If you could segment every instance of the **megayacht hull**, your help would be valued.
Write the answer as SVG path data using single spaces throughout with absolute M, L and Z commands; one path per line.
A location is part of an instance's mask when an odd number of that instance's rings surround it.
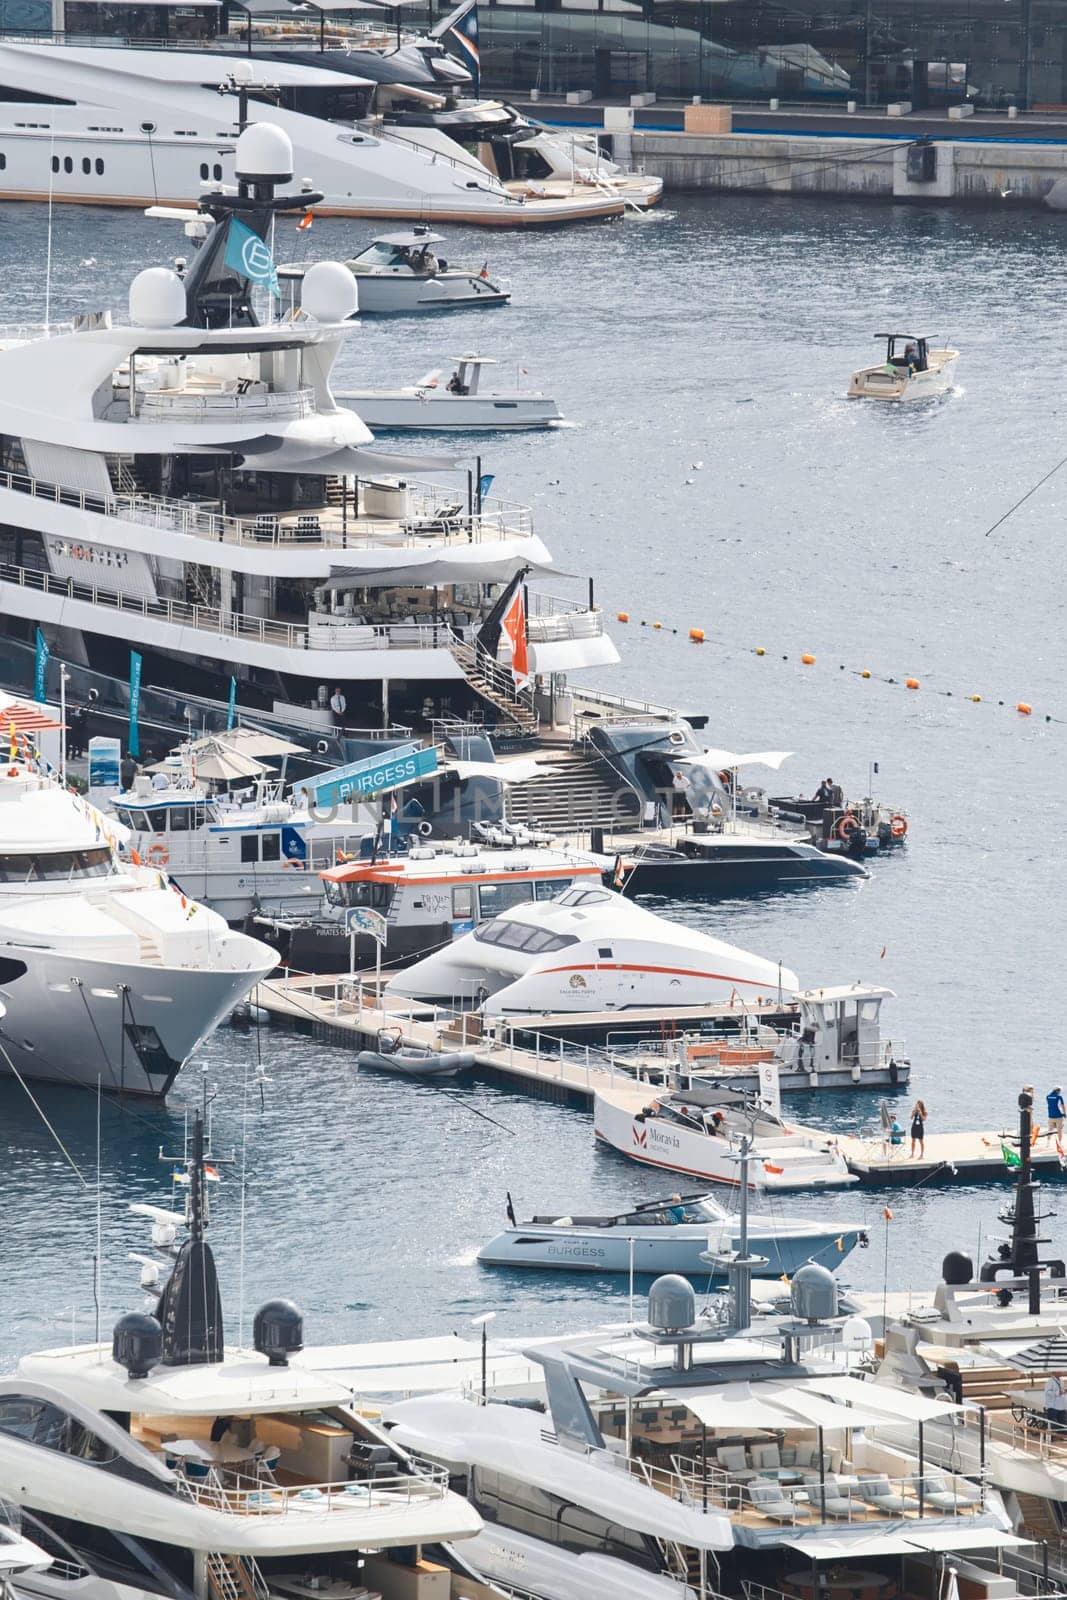
M 4 979 L 0 995 L 7 1012 L 0 1022 L 0 1073 L 10 1075 L 13 1068 L 25 1079 L 96 1089 L 159 1098 L 165 1095 L 182 1065 L 238 1003 L 244 1000 L 270 968 L 262 965 L 250 971 L 192 970 L 97 961 L 6 943 L 2 949 L 7 962 L 25 963 L 25 973 Z

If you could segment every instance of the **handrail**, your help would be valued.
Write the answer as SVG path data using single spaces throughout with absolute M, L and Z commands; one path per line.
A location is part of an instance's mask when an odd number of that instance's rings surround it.
M 447 1469 L 411 1455 L 415 1471 L 336 1482 L 303 1485 L 298 1488 L 280 1485 L 268 1477 L 258 1478 L 224 1469 L 220 1474 L 209 1473 L 205 1479 L 191 1479 L 180 1470 L 176 1476 L 177 1491 L 181 1497 L 222 1512 L 247 1516 L 262 1515 L 274 1519 L 296 1510 L 304 1516 L 310 1511 L 329 1513 L 378 1509 L 430 1499 L 443 1499 L 449 1491 L 449 1477 Z

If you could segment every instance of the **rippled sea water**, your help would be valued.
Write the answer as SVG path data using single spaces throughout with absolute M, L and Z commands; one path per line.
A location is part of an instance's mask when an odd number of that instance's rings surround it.
M 830 772 L 856 795 L 878 761 L 877 791 L 910 812 L 910 846 L 858 888 L 670 910 L 694 924 L 795 967 L 804 982 L 882 980 L 897 992 L 888 1029 L 907 1045 L 933 1130 L 1011 1124 L 1017 1088 L 1032 1080 L 1042 1092 L 1067 1074 L 1058 1026 L 1067 925 L 1063 896 L 1067 721 L 1064 638 L 1066 467 L 991 534 L 992 524 L 1067 455 L 1063 360 L 1066 217 L 739 198 L 679 197 L 653 219 L 534 235 L 451 230 L 444 254 L 509 276 L 516 296 L 508 310 L 368 321 L 350 339 L 339 373 L 353 384 L 410 382 L 473 347 L 553 394 L 574 426 L 546 435 L 484 436 L 476 443 L 503 496 L 528 503 L 562 573 L 545 586 L 578 597 L 590 571 L 606 613 L 632 617 L 613 628 L 624 662 L 594 676 L 605 687 L 710 712 L 709 742 L 739 749 L 792 748 L 782 786 L 810 791 Z M 672 1185 L 593 1146 L 590 1115 L 479 1084 L 452 1092 L 356 1073 L 351 1054 L 284 1034 L 222 1031 L 182 1075 L 167 1111 L 102 1107 L 103 1328 L 139 1297 L 125 1251 L 145 1242 L 125 1203 L 167 1194 L 158 1152 L 180 1152 L 186 1110 L 211 1086 L 216 1152 L 238 1151 L 216 1195 L 215 1236 L 232 1334 L 239 1318 L 240 1147 L 247 1148 L 245 1307 L 280 1292 L 301 1301 L 315 1342 L 468 1329 L 472 1316 L 495 1309 L 501 1335 L 571 1327 L 624 1307 L 624 1284 L 574 1275 L 514 1275 L 477 1268 L 475 1250 L 502 1225 L 505 1188 L 523 1210 L 613 1207 Z M 0 1080 L 0 1315 L 5 1357 L 93 1330 L 92 1259 L 96 1230 L 95 1108 L 91 1099 L 41 1087 L 38 1099 L 88 1184 L 83 1188 L 17 1084 Z M 944 1249 L 989 1237 L 1001 1190 L 924 1188 L 894 1193 L 890 1225 L 877 1192 L 795 1197 L 790 1211 L 871 1221 L 873 1248 L 848 1260 L 845 1279 L 869 1289 L 889 1286 L 932 1286 Z M 181 228 L 128 213 L 58 209 L 54 221 L 51 315 L 123 302 L 131 272 L 182 252 Z M 885 327 L 947 335 L 962 349 L 957 392 L 913 409 L 845 401 L 849 371 L 878 357 L 872 336 Z M 3 318 L 42 320 L 48 215 L 40 206 L 0 206 Z M 278 258 L 352 254 L 376 229 L 324 219 L 305 237 L 280 232 Z M 877 1111 L 874 1096 L 824 1096 L 792 1108 L 840 1128 L 864 1124 Z

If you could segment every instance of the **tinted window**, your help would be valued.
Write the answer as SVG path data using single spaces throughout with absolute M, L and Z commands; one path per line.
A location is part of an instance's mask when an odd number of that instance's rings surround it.
M 483 884 L 478 887 L 481 917 L 492 917 L 512 906 L 533 900 L 533 885 L 528 879 L 500 884 Z
M 259 839 L 257 834 L 243 834 L 241 838 L 241 862 L 246 863 L 257 862 L 259 858 Z
M 261 860 L 266 861 L 280 861 L 280 834 L 276 833 L 263 835 L 262 841 Z
M 453 917 L 463 919 L 470 919 L 474 916 L 473 890 L 469 887 L 458 887 L 453 890 Z
M 193 822 L 192 807 L 170 807 L 170 827 L 172 831 L 188 831 Z
M 535 896 L 538 901 L 545 901 L 550 900 L 571 886 L 573 880 L 566 878 L 538 881 L 535 885 Z

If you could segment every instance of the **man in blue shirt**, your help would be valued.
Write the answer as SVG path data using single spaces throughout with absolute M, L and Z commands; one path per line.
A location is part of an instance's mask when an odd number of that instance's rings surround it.
M 1067 1110 L 1060 1087 L 1055 1087 L 1047 1094 L 1047 1126 L 1046 1133 L 1047 1137 L 1059 1139 L 1062 1135 L 1064 1120 Z

